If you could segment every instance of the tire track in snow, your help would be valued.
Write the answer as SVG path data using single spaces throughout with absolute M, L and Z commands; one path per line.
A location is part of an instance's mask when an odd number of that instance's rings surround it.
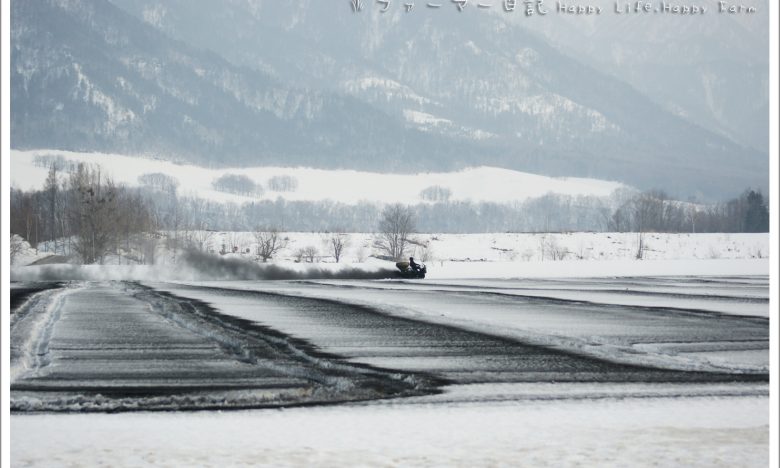
M 278 360 L 286 359 L 309 364 L 307 378 L 312 378 L 323 384 L 332 384 L 338 382 L 333 378 L 342 374 L 354 378 L 356 370 L 362 375 L 370 377 L 389 377 L 394 380 L 401 378 L 411 381 L 415 380 L 412 376 L 395 373 L 390 374 L 370 366 L 340 362 L 343 357 L 325 352 L 305 340 L 287 335 L 268 327 L 221 312 L 205 302 L 134 284 L 141 291 L 134 295 L 152 304 L 153 309 L 159 307 L 160 303 L 154 304 L 154 297 L 161 299 L 163 304 L 173 304 L 181 310 L 179 314 L 167 312 L 164 307 L 155 311 L 172 322 L 197 334 L 215 341 L 243 362 L 255 363 L 262 358 L 257 351 L 262 346 L 262 353 L 273 353 Z M 295 372 L 295 369 L 283 368 L 283 370 Z
M 753 322 L 763 325 L 768 325 L 769 318 L 753 315 L 738 315 L 701 308 L 693 308 L 659 305 L 638 305 L 603 302 L 596 300 L 573 299 L 544 295 L 500 292 L 489 289 L 504 290 L 513 289 L 524 290 L 520 288 L 483 288 L 479 289 L 467 287 L 454 286 L 443 289 L 414 287 L 389 287 L 369 284 L 361 285 L 314 281 L 301 281 L 296 283 L 336 288 L 353 289 L 371 289 L 385 291 L 400 290 L 427 293 L 480 296 L 522 300 L 539 304 L 568 306 L 573 305 L 583 305 L 621 312 L 628 311 L 646 312 L 660 315 L 695 316 L 707 316 L 729 320 Z M 728 299 L 736 302 L 769 304 L 767 299 L 724 296 L 713 299 Z M 590 293 L 594 291 L 565 289 L 559 292 L 576 292 Z M 597 293 L 611 294 L 616 291 L 598 290 Z M 634 294 L 633 292 L 618 290 L 619 294 Z M 680 295 L 680 298 L 690 298 L 686 295 Z M 643 293 L 635 293 L 640 297 Z M 549 290 L 554 293 L 559 290 Z M 702 297 L 692 297 L 697 300 Z
M 422 311 L 418 308 L 412 313 L 437 323 L 456 324 L 466 329 L 501 335 L 540 345 L 573 350 L 580 353 L 622 362 L 681 370 L 700 370 L 716 372 L 767 374 L 769 339 L 768 318 L 729 314 L 715 311 L 658 306 L 626 305 L 578 300 L 572 300 L 475 291 L 445 290 L 434 288 L 425 289 L 421 283 L 414 289 L 400 288 L 372 283 L 361 289 L 361 283 L 295 282 L 319 287 L 309 294 L 305 288 L 297 288 L 301 293 L 313 296 L 333 296 L 333 290 L 361 291 L 367 289 L 372 290 L 370 302 L 395 304 L 400 296 L 408 301 L 434 304 L 430 311 Z M 750 343 L 750 349 L 766 351 L 766 360 L 749 358 L 747 363 L 740 357 L 730 366 L 720 358 L 716 362 L 704 357 L 675 351 L 672 346 L 665 347 L 665 343 L 675 343 L 679 341 L 697 343 L 721 343 L 721 351 L 737 351 L 746 348 L 740 343 Z M 486 321 L 477 314 L 463 312 L 464 303 L 495 317 Z M 571 327 L 570 322 L 582 320 L 589 332 L 581 332 Z M 647 345 L 651 345 L 660 352 L 649 354 Z M 349 293 L 340 296 L 356 298 L 361 294 Z
M 55 324 L 59 321 L 62 304 L 65 296 L 73 292 L 72 288 L 65 289 L 57 288 L 43 288 L 41 291 L 31 296 L 27 300 L 13 316 L 10 326 L 10 379 L 11 383 L 30 374 L 35 374 L 41 368 L 49 364 L 49 345 Z
M 765 382 L 769 375 L 762 373 L 736 373 L 665 369 L 648 365 L 623 363 L 569 350 L 550 347 L 446 324 L 389 314 L 375 308 L 338 299 L 318 297 L 303 297 L 277 292 L 247 290 L 189 284 L 166 286 L 180 295 L 224 303 L 225 310 L 235 297 L 247 301 L 243 307 L 255 308 L 257 312 L 244 312 L 241 317 L 271 326 L 293 336 L 302 337 L 324 349 L 363 362 L 388 368 L 414 372 L 429 372 L 453 382 L 466 383 L 509 381 L 542 382 L 546 381 L 595 382 Z
M 431 393 L 436 391 L 434 381 L 406 373 L 387 373 L 363 366 L 340 362 L 333 356 L 310 354 L 305 341 L 293 340 L 274 330 L 254 326 L 221 314 L 206 304 L 128 284 L 110 283 L 84 283 L 51 303 L 32 334 L 14 337 L 36 350 L 37 359 L 28 366 L 29 372 L 17 374 L 11 386 L 11 407 L 13 411 L 108 411 L 234 409 L 324 404 Z
M 762 304 L 769 304 L 769 297 L 742 296 L 732 296 L 720 294 L 701 294 L 677 292 L 649 291 L 625 289 L 597 289 L 597 290 L 577 288 L 545 288 L 544 292 L 557 293 L 590 293 L 626 295 L 671 298 L 722 301 L 727 301 Z M 484 290 L 487 292 L 491 290 L 534 291 L 540 291 L 542 288 L 522 287 L 477 287 L 461 285 L 454 285 L 431 283 L 431 286 L 456 289 L 465 291 Z M 513 294 L 523 297 L 548 297 L 546 296 L 537 296 L 522 294 Z

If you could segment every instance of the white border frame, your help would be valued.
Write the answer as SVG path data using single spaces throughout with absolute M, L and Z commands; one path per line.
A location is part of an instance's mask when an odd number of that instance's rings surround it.
M 769 49 L 770 68 L 769 73 L 769 101 L 770 109 L 769 122 L 770 144 L 769 150 L 770 166 L 770 363 L 770 422 L 770 466 L 780 466 L 780 455 L 778 451 L 780 406 L 779 402 L 778 371 L 780 360 L 778 312 L 780 308 L 778 293 L 780 240 L 778 236 L 780 228 L 780 193 L 778 189 L 778 177 L 780 173 L 778 134 L 780 127 L 778 112 L 779 87 L 778 74 L 780 3 L 773 0 L 767 0 L 769 7 L 770 40 Z M 2 262 L 0 266 L 0 308 L 2 312 L 0 342 L 0 349 L 2 372 L 0 379 L 0 395 L 2 399 L 1 426 L 1 452 L 0 463 L 3 467 L 10 466 L 10 413 L 9 408 L 10 388 L 8 384 L 10 375 L 9 338 L 9 325 L 6 314 L 10 306 L 9 289 L 9 270 L 10 264 L 8 240 L 9 224 L 10 152 L 10 2 L 23 0 L 9 0 L 0 2 L 2 74 L 0 126 L 0 164 L 2 211 L 0 226 L 0 245 L 2 249 Z
M 9 245 L 9 237 L 5 234 L 10 232 L 9 218 L 10 162 L 10 2 L 15 0 L 0 1 L 0 17 L 2 21 L 0 28 L 2 49 L 0 55 L 2 61 L 0 68 L 2 72 L 1 87 L 0 140 L 1 144 L 0 151 L 0 176 L 2 177 L 0 198 L 2 202 L 0 221 L 0 245 L 2 249 L 2 263 L 0 263 L 0 298 L 2 302 L 0 306 L 0 323 L 1 327 L 0 342 L 0 350 L 2 374 L 0 378 L 0 394 L 2 405 L 0 416 L 2 423 L 0 430 L 2 437 L 0 449 L 0 462 L 3 467 L 10 466 L 10 410 L 9 406 L 10 396 L 10 360 L 9 331 L 10 323 L 6 318 L 10 308 L 9 285 L 10 280 L 9 273 L 10 264 Z
M 780 355 L 778 344 L 779 336 L 778 312 L 780 308 L 778 300 L 778 283 L 780 271 L 779 255 L 780 243 L 779 237 L 780 223 L 780 193 L 778 187 L 780 149 L 778 145 L 778 131 L 780 131 L 780 123 L 778 112 L 779 87 L 778 76 L 778 54 L 780 10 L 780 2 L 773 0 L 768 0 L 770 17 L 769 42 L 769 57 L 770 61 L 769 80 L 769 124 L 770 144 L 769 151 L 770 165 L 770 193 L 769 197 L 770 209 L 770 350 L 770 410 L 769 415 L 770 432 L 769 436 L 770 450 L 770 467 L 780 466 L 780 456 L 778 452 L 778 439 L 780 435 L 778 429 L 780 414 L 778 400 L 780 396 L 778 392 L 778 370 Z

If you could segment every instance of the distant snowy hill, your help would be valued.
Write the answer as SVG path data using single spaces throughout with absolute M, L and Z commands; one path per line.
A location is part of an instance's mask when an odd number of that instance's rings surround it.
M 12 146 L 21 149 L 47 148 L 147 155 L 211 166 L 299 166 L 393 172 L 448 171 L 473 166 L 493 166 L 554 176 L 572 176 L 616 180 L 644 189 L 658 187 L 682 197 L 692 195 L 723 199 L 749 186 L 766 188 L 767 155 L 744 147 L 675 115 L 622 81 L 563 54 L 541 37 L 496 15 L 420 8 L 408 14 L 397 8 L 384 15 L 372 6 L 354 15 L 348 5 L 306 0 L 298 2 L 116 1 L 85 0 L 70 2 L 31 0 L 12 3 Z
M 136 186 L 144 174 L 164 174 L 180 182 L 180 193 L 212 201 L 240 203 L 281 198 L 290 201 L 330 201 L 351 204 L 363 202 L 416 204 L 431 201 L 462 201 L 508 203 L 539 197 L 548 193 L 575 196 L 609 197 L 615 190 L 629 188 L 620 183 L 593 179 L 573 178 L 554 178 L 498 168 L 482 167 L 444 173 L 387 174 L 345 170 L 330 170 L 303 168 L 263 167 L 210 169 L 192 165 L 173 164 L 167 161 L 99 153 L 77 153 L 47 150 L 33 151 L 13 151 L 11 162 L 11 186 L 27 189 L 38 189 L 43 186 L 48 172 L 47 161 L 60 156 L 62 162 L 100 164 L 116 182 Z M 260 187 L 255 194 L 238 194 L 215 190 L 213 182 L 225 174 L 242 174 Z M 275 177 L 289 177 L 292 187 L 283 187 L 275 190 L 271 181 Z M 433 190 L 427 198 L 422 192 L 432 187 L 440 189 L 439 195 Z

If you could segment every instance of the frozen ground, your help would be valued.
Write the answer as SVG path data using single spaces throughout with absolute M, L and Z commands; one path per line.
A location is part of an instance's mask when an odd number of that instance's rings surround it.
M 379 398 L 419 393 L 426 384 L 406 375 L 393 375 L 341 363 L 313 351 L 306 345 L 267 329 L 233 319 L 205 305 L 181 301 L 137 285 L 125 283 L 71 283 L 68 287 L 48 289 L 28 301 L 44 297 L 33 304 L 23 304 L 12 316 L 11 376 L 14 396 L 11 405 L 13 411 L 122 411 L 141 410 L 227 409 L 305 404 Z
M 632 278 L 605 280 L 548 280 L 478 281 L 479 286 L 462 286 L 463 281 L 449 281 L 447 286 L 427 281 L 373 281 L 357 280 L 289 282 L 202 282 L 178 285 L 154 283 L 152 287 L 183 297 L 204 301 L 221 310 L 307 340 L 323 349 L 366 363 L 394 368 L 422 370 L 442 360 L 444 367 L 460 365 L 447 362 L 448 353 L 414 354 L 405 329 L 416 336 L 427 329 L 433 338 L 418 345 L 422 352 L 485 336 L 507 340 L 496 345 L 509 353 L 506 362 L 517 363 L 508 350 L 517 342 L 623 363 L 693 371 L 768 372 L 768 281 L 767 277 L 713 278 Z M 371 354 L 365 357 L 363 338 L 370 344 L 381 340 L 390 357 L 368 346 Z M 470 344 L 454 355 L 475 359 L 480 346 Z M 467 338 L 451 334 L 464 330 L 474 333 Z M 512 372 L 509 366 L 500 366 L 502 375 Z M 489 363 L 497 363 L 500 358 L 491 353 Z M 729 353 L 731 360 L 724 363 L 722 353 Z M 392 354 L 395 349 L 404 350 L 401 357 Z M 470 372 L 479 367 L 472 363 Z M 518 372 L 528 375 L 525 367 Z M 272 315 L 262 312 L 272 308 Z M 550 372 L 554 366 L 543 365 Z
M 12 461 L 15 466 L 57 464 L 168 465 L 463 465 L 608 465 L 765 466 L 768 462 L 768 372 L 769 312 L 767 276 L 492 279 L 245 281 L 76 281 L 13 283 L 12 288 Z M 198 412 L 148 412 L 160 410 L 202 409 Z
M 721 291 L 713 288 L 699 295 L 695 290 L 674 290 L 677 277 L 726 277 L 765 276 L 769 274 L 769 236 L 765 234 L 673 234 L 645 233 L 643 260 L 636 260 L 638 233 L 561 233 L 419 234 L 414 252 L 417 259 L 428 264 L 427 286 L 439 281 L 439 288 L 451 288 L 446 281 L 460 281 L 454 285 L 462 289 L 471 285 L 498 293 L 544 297 L 550 294 L 544 287 L 535 289 L 530 279 L 590 278 L 589 282 L 557 285 L 556 297 L 628 306 L 673 305 L 679 308 L 697 308 L 704 300 L 710 312 L 767 316 L 766 285 L 759 285 L 759 296 L 747 285 Z M 65 263 L 67 259 L 53 253 L 53 246 L 44 244 L 37 250 L 28 247 L 19 254 L 10 275 L 14 281 L 63 280 L 197 281 L 251 279 L 393 278 L 395 273 L 394 263 L 373 257 L 372 234 L 352 233 L 346 235 L 347 244 L 339 264 L 326 251 L 327 234 L 292 232 L 282 234 L 290 242 L 266 265 L 256 257 L 256 241 L 251 232 L 179 232 L 177 236 L 204 239 L 200 250 L 178 251 L 176 255 L 161 246 L 154 265 L 137 265 L 126 257 L 108 256 L 105 265 L 76 265 Z M 667 284 L 657 283 L 650 289 L 638 287 L 621 295 L 616 277 L 664 277 Z M 320 246 L 320 254 L 314 263 L 297 262 L 294 253 L 306 246 Z M 244 253 L 207 254 L 233 248 Z M 600 278 L 606 282 L 598 285 L 595 278 Z
M 635 466 L 768 467 L 768 403 L 766 397 L 697 397 L 662 399 L 617 399 L 574 401 L 407 405 L 403 404 L 324 407 L 250 411 L 164 414 L 150 413 L 111 415 L 29 415 L 12 417 L 11 458 L 13 466 L 299 466 Z

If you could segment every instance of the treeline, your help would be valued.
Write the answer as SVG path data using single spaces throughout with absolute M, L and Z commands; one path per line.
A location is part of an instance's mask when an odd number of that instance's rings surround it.
M 549 196 L 522 203 L 510 204 L 459 202 L 420 204 L 412 206 L 418 232 L 458 233 L 560 231 L 604 231 L 608 229 L 609 219 L 612 212 L 602 200 L 583 198 L 560 198 Z M 272 225 L 286 231 L 319 232 L 331 231 L 335 226 L 346 232 L 375 232 L 383 206 L 378 204 L 364 202 L 353 205 L 330 201 L 288 201 L 283 199 L 256 201 L 243 204 L 222 203 L 187 197 L 180 197 L 176 200 L 180 220 L 178 228 L 230 231 L 251 231 L 258 225 Z M 160 207 L 172 203 L 160 197 L 155 197 L 155 205 Z M 172 224 L 165 229 L 174 229 Z
M 609 231 L 626 232 L 719 232 L 733 233 L 738 232 L 769 232 L 769 207 L 760 191 L 747 190 L 739 196 L 724 203 L 701 205 L 674 200 L 662 191 L 652 191 L 636 194 L 621 204 L 612 215 L 609 225 Z
M 152 263 L 160 241 L 164 240 L 174 256 L 186 244 L 198 245 L 197 233 L 212 231 L 253 231 L 259 226 L 272 226 L 284 231 L 326 232 L 337 229 L 341 232 L 375 232 L 383 206 L 370 203 L 351 205 L 330 201 L 287 201 L 281 198 L 238 204 L 213 202 L 197 198 L 180 196 L 178 180 L 161 173 L 146 174 L 139 178 L 139 188 L 116 184 L 99 167 L 82 164 L 67 168 L 55 162 L 51 165 L 43 190 L 31 191 L 11 190 L 10 210 L 11 234 L 17 234 L 34 246 L 45 242 L 48 250 L 65 255 L 76 254 L 83 263 L 102 262 L 107 254 L 119 252 L 142 263 Z M 662 191 L 636 192 L 624 190 L 615 192 L 611 197 L 549 195 L 510 204 L 445 201 L 412 205 L 417 232 L 446 233 L 604 231 L 633 232 L 768 232 L 770 212 L 761 192 L 750 190 L 727 202 L 707 205 L 674 200 Z
M 738 197 L 723 203 L 706 205 L 672 200 L 661 191 L 639 193 L 626 191 L 616 193 L 611 197 L 549 195 L 514 203 L 478 203 L 462 201 L 423 203 L 412 206 L 418 232 L 460 233 L 513 232 L 570 232 L 574 231 L 611 232 L 768 232 L 769 222 L 768 206 L 760 192 L 749 190 Z M 383 206 L 365 202 L 351 205 L 330 201 L 289 201 L 282 199 L 257 201 L 243 204 L 221 203 L 192 198 L 181 198 L 177 200 L 182 224 L 199 229 L 251 231 L 258 225 L 273 225 L 287 231 L 319 232 L 332 230 L 335 225 L 347 232 L 374 232 Z
M 63 177 L 57 165 L 52 164 L 43 190 L 27 192 L 12 188 L 10 195 L 10 234 L 17 234 L 29 242 L 34 248 L 42 242 L 49 242 L 53 252 L 65 255 L 76 254 L 82 263 L 102 262 L 106 254 L 118 251 L 123 243 L 128 249 L 132 240 L 135 244 L 138 236 L 144 237 L 160 228 L 160 223 L 153 218 L 153 204 L 142 194 L 142 190 L 115 184 L 99 167 L 80 164 Z

